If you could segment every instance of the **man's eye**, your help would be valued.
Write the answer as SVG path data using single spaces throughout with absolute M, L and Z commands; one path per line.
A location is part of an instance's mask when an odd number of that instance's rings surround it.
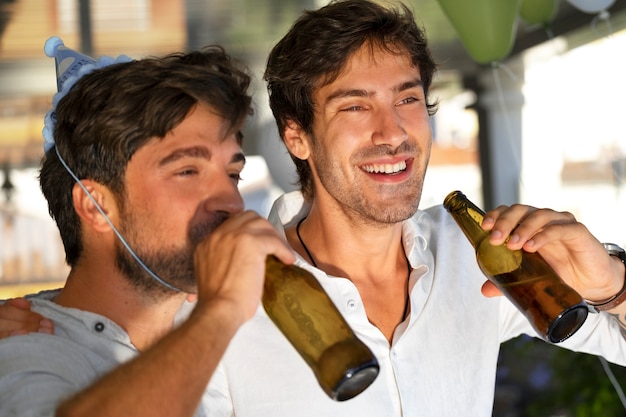
M 360 106 L 356 105 L 352 106 L 350 106 L 342 109 L 342 111 L 351 112 L 358 111 L 364 109 Z
M 182 176 L 189 176 L 193 175 L 197 173 L 197 170 L 193 169 L 189 168 L 191 169 L 186 169 L 179 171 L 178 171 L 177 175 Z
M 235 183 L 239 183 L 242 179 L 240 175 L 240 173 L 232 173 L 234 174 L 230 174 L 230 176 L 234 181 Z
M 415 97 L 408 97 L 404 99 L 399 103 L 402 104 L 407 104 L 420 101 L 419 100 L 419 99 Z

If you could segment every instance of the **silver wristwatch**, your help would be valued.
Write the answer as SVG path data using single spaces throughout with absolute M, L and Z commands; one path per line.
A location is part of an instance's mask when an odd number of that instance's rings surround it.
M 606 300 L 599 302 L 591 302 L 587 300 L 585 301 L 589 307 L 591 312 L 594 312 L 610 310 L 616 307 L 625 301 L 626 301 L 626 276 L 623 288 L 614 296 Z M 619 258 L 626 267 L 626 251 L 619 246 L 613 243 L 602 243 L 609 255 Z

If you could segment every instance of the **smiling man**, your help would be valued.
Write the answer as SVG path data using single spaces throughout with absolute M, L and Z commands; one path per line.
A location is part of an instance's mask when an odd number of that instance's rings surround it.
M 390 52 L 378 45 L 365 43 L 347 60 L 346 67 L 334 80 L 313 91 L 313 103 L 321 103 L 316 109 L 310 134 L 293 122 L 285 128 L 284 139 L 293 156 L 308 162 L 314 182 L 311 209 L 298 228 L 288 229 L 287 235 L 293 247 L 307 254 L 307 260 L 321 268 L 326 265 L 330 274 L 340 276 L 346 275 L 347 262 L 331 261 L 341 251 L 348 251 L 342 257 L 366 256 L 368 261 L 352 272 L 352 282 L 359 282 L 364 303 L 369 305 L 368 316 L 390 341 L 396 327 L 404 318 L 408 287 L 408 272 L 411 268 L 401 244 L 401 228 L 392 226 L 410 217 L 416 212 L 430 151 L 431 133 L 424 89 L 418 73 L 408 56 Z M 359 232 L 353 241 L 339 240 L 338 236 L 358 227 Z M 365 271 L 370 268 L 374 271 L 388 271 L 376 277 Z M 380 234 L 380 228 L 391 230 L 389 234 Z M 327 216 L 334 221 L 326 222 Z
M 379 2 L 360 0 L 341 0 L 302 15 L 270 53 L 265 74 L 273 113 L 283 140 L 296 165 L 301 191 L 285 194 L 275 204 L 269 219 L 281 230 L 298 255 L 296 263 L 314 274 L 357 334 L 375 354 L 381 367 L 378 378 L 360 395 L 343 403 L 331 402 L 316 385 L 314 377 L 261 311 L 242 327 L 232 341 L 208 389 L 214 401 L 210 416 L 374 416 L 491 416 L 499 345 L 522 333 L 537 336 L 529 323 L 505 297 L 487 298 L 480 292 L 494 293 L 477 266 L 473 249 L 454 221 L 441 206 L 418 210 L 430 150 L 432 133 L 428 117 L 436 110 L 429 93 L 435 69 L 423 34 L 410 11 L 400 4 L 381 6 Z M 571 214 L 517 205 L 489 212 L 484 227 L 493 230 L 491 243 L 500 244 L 515 230 L 508 244 L 511 248 L 537 251 L 588 300 L 608 300 L 624 288 L 624 264 L 609 254 Z M 591 315 L 581 330 L 562 345 L 569 348 L 603 355 L 612 361 L 626 366 L 626 303 L 607 312 Z

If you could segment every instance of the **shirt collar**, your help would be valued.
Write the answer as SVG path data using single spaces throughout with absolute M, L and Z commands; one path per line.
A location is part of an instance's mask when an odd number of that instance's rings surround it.
M 413 268 L 425 264 L 429 267 L 433 266 L 428 259 L 424 259 L 423 254 L 429 252 L 428 244 L 430 232 L 430 227 L 426 224 L 420 221 L 423 213 L 418 211 L 413 217 L 403 222 L 402 227 L 402 231 L 404 250 Z M 275 201 L 268 217 L 269 221 L 285 236 L 285 229 L 295 225 L 301 219 L 307 215 L 310 210 L 311 204 L 305 200 L 300 191 L 293 191 L 282 195 Z

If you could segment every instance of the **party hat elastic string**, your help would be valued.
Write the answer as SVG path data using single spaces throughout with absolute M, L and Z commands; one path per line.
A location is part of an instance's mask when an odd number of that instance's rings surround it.
M 66 47 L 60 38 L 52 37 L 46 41 L 44 49 L 47 56 L 55 58 L 57 78 L 57 92 L 53 98 L 53 107 L 45 116 L 43 133 L 44 141 L 44 149 L 46 153 L 54 147 L 56 155 L 64 168 L 81 188 L 103 217 L 123 245 L 133 258 L 151 277 L 164 286 L 179 293 L 183 291 L 165 281 L 152 271 L 138 256 L 130 246 L 82 182 L 72 170 L 62 157 L 54 140 L 54 130 L 56 122 L 56 107 L 61 98 L 65 96 L 70 89 L 80 78 L 96 69 L 102 68 L 115 63 L 128 62 L 132 59 L 124 55 L 114 58 L 104 56 L 96 60 Z
M 117 237 L 136 262 L 154 279 L 171 290 L 178 292 L 183 292 L 180 289 L 166 282 L 152 271 L 139 257 L 130 246 L 95 199 L 89 192 L 86 187 L 82 182 L 69 167 L 58 151 L 58 147 L 55 146 L 54 149 L 59 160 L 65 169 L 88 197 L 111 228 Z

